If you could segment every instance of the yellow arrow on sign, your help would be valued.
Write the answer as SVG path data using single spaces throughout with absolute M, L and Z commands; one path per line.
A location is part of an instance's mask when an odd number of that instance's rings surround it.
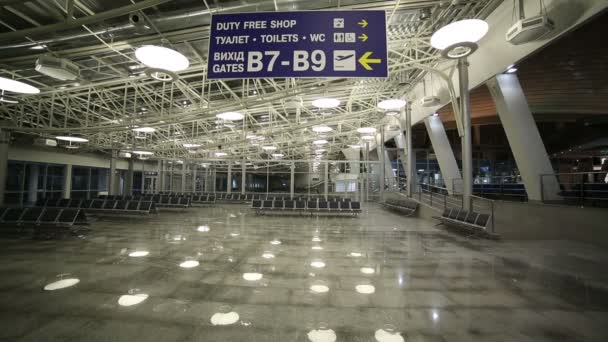
M 368 64 L 378 64 L 382 62 L 381 59 L 375 58 L 370 58 L 372 54 L 372 52 L 366 52 L 362 57 L 358 59 L 358 61 L 365 69 L 369 71 L 373 70 L 373 68 Z
M 358 37 L 361 41 L 366 42 L 368 40 L 368 36 L 364 33 Z
M 359 22 L 358 23 L 362 28 L 366 28 L 368 26 L 368 22 L 364 19 L 363 19 Z

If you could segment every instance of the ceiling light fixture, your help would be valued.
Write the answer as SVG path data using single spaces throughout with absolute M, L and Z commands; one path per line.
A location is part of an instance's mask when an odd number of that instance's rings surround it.
M 275 146 L 270 145 L 268 146 L 263 146 L 262 149 L 268 151 L 272 151 L 277 150 L 277 147 Z
M 442 50 L 442 54 L 445 58 L 454 59 L 462 58 L 469 55 L 475 51 L 478 47 L 477 42 L 483 38 L 488 31 L 489 27 L 485 21 L 478 19 L 467 19 L 451 23 L 441 28 L 432 35 L 430 43 L 435 49 Z
M 374 136 L 370 135 L 364 135 L 366 136 L 362 136 L 361 139 L 371 141 L 369 140 L 374 140 L 375 138 Z
M 284 154 L 280 153 L 276 153 L 272 154 L 272 157 L 276 158 L 280 158 L 284 157 Z
M 406 105 L 406 101 L 405 100 L 397 99 L 389 99 L 381 101 L 377 104 L 378 108 L 385 110 L 397 110 L 402 108 Z
M 324 139 L 319 139 L 321 140 L 317 140 L 313 141 L 313 144 L 316 145 L 320 145 L 327 144 L 328 142 L 328 141 Z
M 77 142 L 82 143 L 87 142 L 90 140 L 83 138 L 79 137 L 67 136 L 56 136 L 55 138 L 58 140 L 72 142 Z
M 312 101 L 312 105 L 317 108 L 325 109 L 334 108 L 338 107 L 340 104 L 340 100 L 332 98 L 322 98 Z
M 182 145 L 185 148 L 197 148 L 201 146 L 200 144 L 196 144 L 186 143 Z
M 133 150 L 132 153 L 137 154 L 141 156 L 149 156 L 154 154 L 153 152 L 149 151 L 137 150 Z
M 228 121 L 235 121 L 242 120 L 244 117 L 244 115 L 240 113 L 236 112 L 224 112 L 226 113 L 221 113 L 216 115 L 217 118 Z
M 362 127 L 357 129 L 357 132 L 361 134 L 372 134 L 376 132 L 376 128 L 372 127 Z
M 41 93 L 39 89 L 23 82 L 10 79 L 4 77 L 0 77 L 0 89 L 16 93 L 29 94 L 36 94 Z
M 215 156 L 218 157 L 223 157 L 229 155 L 225 152 L 215 152 Z
M 133 131 L 143 133 L 152 133 L 156 131 L 156 129 L 151 127 L 138 127 L 140 128 L 136 128 L 132 129 Z
M 325 133 L 333 131 L 333 129 L 332 128 L 328 126 L 323 125 L 321 126 L 316 126 L 312 128 L 312 131 L 318 133 Z
M 189 67 L 189 61 L 184 55 L 172 49 L 159 46 L 147 45 L 139 48 L 135 51 L 135 55 L 138 60 L 148 67 L 152 68 L 165 70 L 173 72 L 177 72 L 185 70 Z

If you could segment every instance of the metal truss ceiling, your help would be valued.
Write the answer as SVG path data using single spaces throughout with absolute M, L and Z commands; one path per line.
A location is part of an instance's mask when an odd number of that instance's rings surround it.
M 439 27 L 458 19 L 486 17 L 502 0 L 447 1 L 443 0 L 360 1 L 350 0 L 301 1 L 297 0 L 247 1 L 177 0 L 173 1 L 81 0 L 33 1 L 1 1 L 0 24 L 0 74 L 34 84 L 42 89 L 41 95 L 19 97 L 20 104 L 0 105 L 1 126 L 25 134 L 47 137 L 63 134 L 79 134 L 91 140 L 83 149 L 98 150 L 121 149 L 144 149 L 154 151 L 154 158 L 185 159 L 210 159 L 218 149 L 229 153 L 229 159 L 261 159 L 269 157 L 260 145 L 274 144 L 286 159 L 311 159 L 315 148 L 311 143 L 320 137 L 310 129 L 314 126 L 324 124 L 333 127 L 333 131 L 324 136 L 330 143 L 324 147 L 332 158 L 347 145 L 361 142 L 356 129 L 363 126 L 399 126 L 376 108 L 377 101 L 387 98 L 402 97 L 425 75 L 420 66 L 435 67 L 441 55 L 429 45 L 430 35 Z M 339 8 L 348 9 L 381 9 L 387 12 L 390 78 L 386 79 L 271 79 L 212 81 L 206 79 L 206 51 L 211 13 Z M 161 41 L 187 56 L 191 64 L 189 69 L 179 74 L 179 80 L 172 83 L 159 82 L 146 76 L 134 56 L 135 48 L 143 44 L 160 44 Z M 35 59 L 44 54 L 67 58 L 81 67 L 81 78 L 76 82 L 61 82 L 37 73 L 34 69 Z M 339 108 L 321 111 L 311 106 L 311 101 L 320 97 L 333 97 L 343 101 Z M 246 115 L 244 120 L 233 125 L 217 121 L 215 114 L 226 111 L 240 111 Z M 126 6 L 157 2 L 133 13 L 142 17 L 142 24 L 133 25 L 123 10 Z M 153 126 L 158 130 L 142 139 L 136 139 L 132 127 Z M 251 133 L 265 137 L 264 142 L 254 146 L 244 137 Z M 56 29 L 51 35 L 38 28 L 48 25 Z M 183 147 L 184 143 L 202 145 L 193 151 Z M 95 15 L 117 14 L 100 22 Z M 72 21 L 88 23 L 74 28 Z M 23 39 L 22 29 L 32 34 Z M 423 11 L 428 18 L 420 18 Z

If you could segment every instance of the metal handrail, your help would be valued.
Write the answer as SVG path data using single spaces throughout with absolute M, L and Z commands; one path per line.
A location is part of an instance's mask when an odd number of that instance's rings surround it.
M 496 201 L 485 198 L 473 195 L 471 195 L 472 202 L 471 203 L 471 207 L 475 212 L 475 200 L 479 200 L 490 204 L 490 212 L 491 228 L 491 232 L 495 234 L 495 220 L 494 215 L 495 211 L 494 210 L 495 202 Z

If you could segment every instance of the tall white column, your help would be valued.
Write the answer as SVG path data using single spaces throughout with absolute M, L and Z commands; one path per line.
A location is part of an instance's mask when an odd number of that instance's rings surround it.
M 416 162 L 415 153 L 413 149 L 412 134 L 411 106 L 408 104 L 405 109 L 405 141 L 406 149 L 405 151 L 407 160 L 406 163 L 406 193 L 408 197 L 412 197 L 414 191 L 417 186 L 417 177 Z
M 188 166 L 186 162 L 185 161 L 182 165 L 181 172 L 181 181 L 180 192 L 183 193 L 187 192 L 187 188 L 186 184 L 187 176 Z
M 247 177 L 246 168 L 246 161 L 244 158 L 241 163 L 241 194 L 245 194 L 246 192 L 246 175 Z
M 227 193 L 231 193 L 232 189 L 232 161 L 230 161 L 228 162 L 227 179 Z
M 193 193 L 197 192 L 197 185 L 198 165 L 196 164 L 191 164 L 191 169 L 192 179 L 191 190 Z
M 326 161 L 325 160 L 324 167 L 324 181 L 325 179 L 324 186 L 324 195 L 326 202 L 328 199 L 328 194 L 329 176 L 329 163 Z
M 158 159 L 157 164 L 157 175 L 156 179 L 154 192 L 157 193 L 161 191 L 163 191 L 163 178 L 164 176 L 162 170 L 163 172 L 163 161 Z
M 8 150 L 10 139 L 10 134 L 8 131 L 0 129 L 0 205 L 1 207 L 4 203 L 5 194 L 7 177 L 8 173 Z
M 37 164 L 30 164 L 29 167 L 30 171 L 29 175 L 28 194 L 28 202 L 29 204 L 33 204 L 37 201 L 38 189 L 39 167 Z
M 110 167 L 108 177 L 108 194 L 111 195 L 115 195 L 116 193 L 117 184 L 116 165 L 117 153 L 116 149 L 111 151 L 110 162 Z
M 292 200 L 294 196 L 295 182 L 295 163 L 293 162 L 291 162 L 290 171 L 290 197 Z
M 459 80 L 461 93 L 460 92 L 460 98 L 461 114 L 462 118 L 463 136 L 461 137 L 462 145 L 462 159 L 463 189 L 462 193 L 463 201 L 463 208 L 466 210 L 471 210 L 471 199 L 473 188 L 473 174 L 471 130 L 471 117 L 470 98 L 469 85 L 468 68 L 469 64 L 465 57 L 458 59 Z
M 457 162 L 450 144 L 443 124 L 440 117 L 436 116 L 430 116 L 425 119 L 424 122 L 434 150 L 446 188 L 450 194 L 461 193 L 461 174 Z
M 535 201 L 559 199 L 559 185 L 541 137 L 516 74 L 501 74 L 488 81 L 488 87 L 493 98 L 502 124 L 525 187 L 529 200 Z M 541 175 L 545 175 L 541 184 Z
M 128 161 L 128 167 L 125 184 L 125 190 L 124 194 L 128 196 L 133 194 L 133 183 L 134 163 L 134 159 L 132 156 Z
M 69 199 L 71 195 L 72 181 L 72 166 L 71 164 L 67 164 L 64 168 L 63 181 L 63 188 L 62 197 L 65 199 Z

